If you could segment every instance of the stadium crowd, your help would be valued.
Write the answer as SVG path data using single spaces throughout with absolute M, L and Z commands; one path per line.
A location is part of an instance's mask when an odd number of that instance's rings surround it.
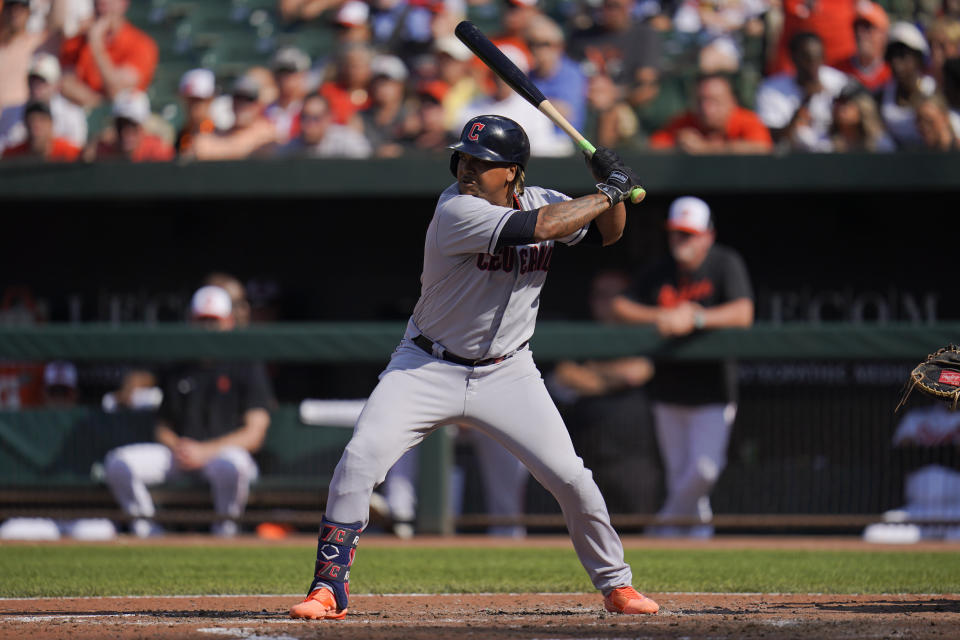
M 957 150 L 960 133 L 960 0 L 947 0 L 525 0 L 219 0 L 178 3 L 166 0 L 3 0 L 0 15 L 0 152 L 4 159 L 169 161 L 174 159 L 225 160 L 255 157 L 390 157 L 444 150 L 471 116 L 489 111 L 520 121 L 530 136 L 534 156 L 564 156 L 575 152 L 565 136 L 482 65 L 453 35 L 454 26 L 465 17 L 477 21 L 496 43 L 595 144 L 625 149 L 706 153 L 735 153 Z M 260 59 L 204 54 L 204 45 L 181 28 L 201 11 L 246 37 Z M 149 35 L 172 25 L 177 36 L 171 46 Z

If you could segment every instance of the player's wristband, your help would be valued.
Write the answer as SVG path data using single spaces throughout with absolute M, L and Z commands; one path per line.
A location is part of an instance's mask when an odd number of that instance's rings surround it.
M 696 311 L 694 315 L 693 322 L 694 320 L 694 327 L 699 330 L 704 328 L 705 324 L 705 319 L 704 312 L 700 311 Z

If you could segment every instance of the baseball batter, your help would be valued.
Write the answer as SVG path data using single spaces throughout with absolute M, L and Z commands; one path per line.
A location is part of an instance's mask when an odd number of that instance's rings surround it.
M 496 440 L 526 465 L 533 475 L 560 503 L 576 552 L 609 611 L 633 614 L 656 614 L 658 605 L 632 588 L 631 568 L 624 562 L 623 548 L 592 475 L 575 452 L 564 423 L 547 392 L 527 344 L 534 330 L 540 295 L 557 243 L 608 245 L 619 240 L 626 220 L 623 201 L 638 182 L 614 152 L 600 148 L 589 163 L 599 192 L 575 199 L 548 189 L 524 185 L 524 172 L 529 156 L 529 142 L 520 125 L 504 116 L 484 115 L 468 120 L 453 150 L 450 168 L 458 180 L 441 194 L 425 238 L 421 294 L 403 338 L 358 419 L 354 434 L 335 470 L 320 531 L 314 577 L 305 600 L 290 609 L 293 618 L 342 619 L 347 614 L 349 572 L 361 533 L 368 522 L 370 494 L 398 458 L 441 424 L 465 421 Z

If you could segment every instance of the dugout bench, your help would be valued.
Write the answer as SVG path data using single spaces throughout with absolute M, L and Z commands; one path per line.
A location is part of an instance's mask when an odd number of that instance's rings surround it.
M 0 521 L 14 517 L 42 517 L 66 520 L 81 518 L 107 518 L 119 523 L 130 520 L 117 506 L 103 479 L 103 460 L 109 450 L 125 444 L 153 441 L 154 411 L 122 411 L 110 413 L 91 408 L 0 411 Z M 326 490 L 336 464 L 352 434 L 352 429 L 303 424 L 296 405 L 283 405 L 271 412 L 271 424 L 263 447 L 257 456 L 261 476 L 252 485 L 247 509 L 240 521 L 248 527 L 268 521 L 312 529 L 320 525 Z M 188 479 L 150 488 L 157 507 L 156 521 L 169 525 L 202 527 L 218 519 L 213 511 L 208 484 Z M 442 471 L 431 465 L 423 465 L 423 485 L 429 488 L 422 493 L 418 527 L 423 532 L 441 533 L 452 529 L 449 519 L 436 506 L 447 485 Z M 431 456 L 444 456 L 446 434 L 441 430 L 423 443 Z

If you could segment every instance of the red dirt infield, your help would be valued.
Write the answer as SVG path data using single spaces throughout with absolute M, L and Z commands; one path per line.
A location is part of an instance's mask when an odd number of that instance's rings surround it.
M 318 638 L 361 640 L 435 640 L 461 638 L 480 640 L 638 639 L 643 638 L 779 639 L 792 638 L 960 638 L 960 594 L 936 595 L 733 594 L 650 594 L 662 607 L 656 616 L 627 616 L 605 613 L 599 594 L 353 595 L 348 617 L 342 621 L 301 621 L 288 619 L 287 610 L 303 596 L 206 596 L 12 599 L 0 600 L 0 638 L 87 640 L 149 638 L 235 638 L 251 640 L 296 640 Z M 958 552 L 960 545 L 933 542 L 920 545 L 869 545 L 856 538 L 718 537 L 711 541 L 662 541 L 626 536 L 625 547 L 664 548 L 765 548 L 878 550 L 882 549 Z M 525 541 L 502 541 L 487 537 L 417 538 L 406 542 L 383 536 L 365 538 L 364 546 L 423 545 L 570 545 L 564 536 L 533 536 Z M 147 542 L 124 538 L 109 544 L 225 544 L 204 536 L 176 536 Z M 228 544 L 265 545 L 313 545 L 313 536 L 299 536 L 281 541 L 261 541 L 244 537 Z

